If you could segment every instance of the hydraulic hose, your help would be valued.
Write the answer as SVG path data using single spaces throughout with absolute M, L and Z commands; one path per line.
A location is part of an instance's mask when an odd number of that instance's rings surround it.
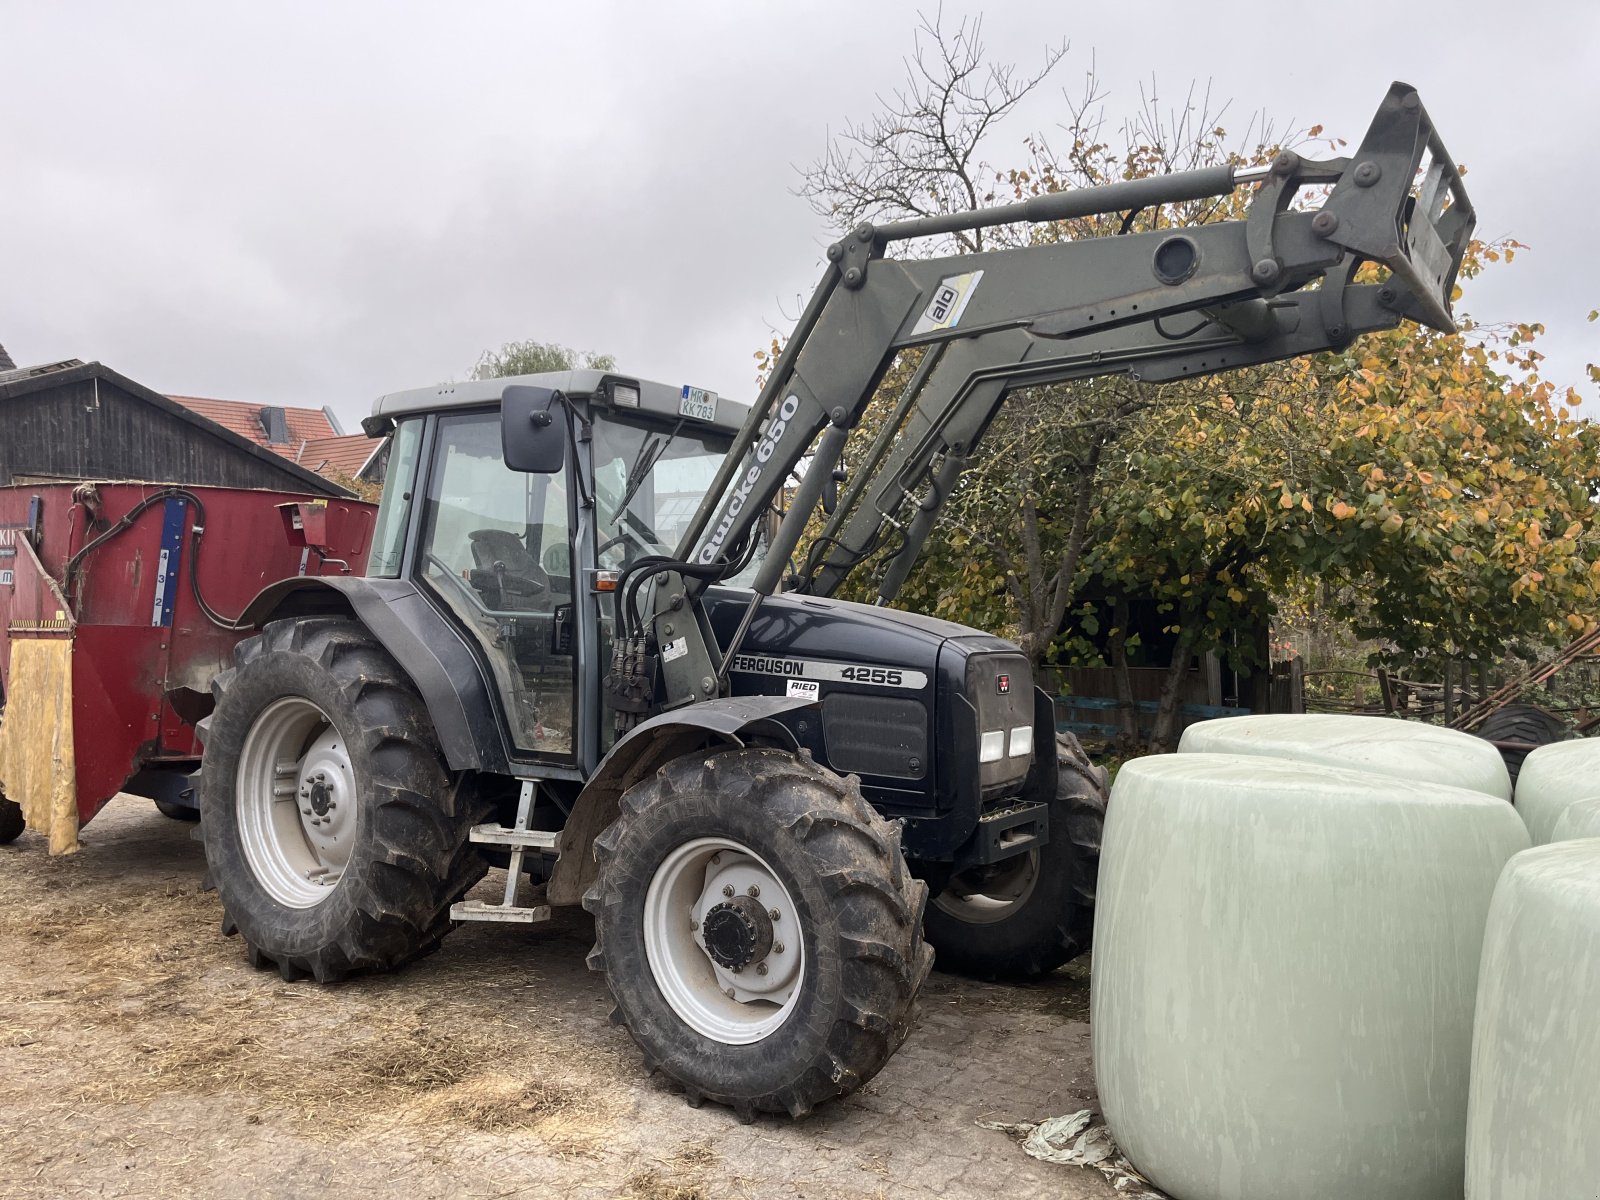
M 212 623 L 223 629 L 235 632 L 252 626 L 221 616 L 205 600 L 198 581 L 198 565 L 205 526 L 205 510 L 203 502 L 197 494 L 183 487 L 165 487 L 143 498 L 133 506 L 110 528 L 87 543 L 68 559 L 63 572 L 63 587 L 69 594 L 72 590 L 75 577 L 82 562 L 89 554 L 131 527 L 142 514 L 157 503 L 170 498 L 177 498 L 194 507 L 195 519 L 191 527 L 188 576 L 191 592 L 201 613 Z

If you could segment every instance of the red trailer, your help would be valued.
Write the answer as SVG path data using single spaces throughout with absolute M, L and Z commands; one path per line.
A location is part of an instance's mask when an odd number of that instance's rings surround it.
M 211 709 L 210 680 L 230 663 L 233 646 L 250 632 L 233 621 L 263 586 L 294 575 L 364 573 L 375 509 L 371 504 L 282 492 L 146 483 L 54 483 L 0 487 L 0 787 L 0 840 L 11 840 L 25 824 L 49 835 L 51 853 L 69 852 L 77 847 L 77 832 L 120 790 L 150 797 L 175 817 L 195 814 L 190 777 L 201 756 L 194 725 Z

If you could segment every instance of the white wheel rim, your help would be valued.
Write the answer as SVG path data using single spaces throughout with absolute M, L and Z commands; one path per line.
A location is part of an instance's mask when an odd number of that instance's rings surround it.
M 999 869 L 976 868 L 954 876 L 933 903 L 936 907 L 959 920 L 974 924 L 990 924 L 1009 918 L 1031 898 L 1039 876 L 1039 856 L 1037 851 L 1029 851 L 999 865 Z
M 356 838 L 357 812 L 355 779 L 343 738 L 320 707 L 300 697 L 285 697 L 267 706 L 256 719 L 243 743 L 235 784 L 235 801 L 242 849 L 255 878 L 273 899 L 290 908 L 310 908 L 326 900 L 342 877 Z
M 646 958 L 654 981 L 674 1012 L 697 1033 L 725 1045 L 746 1045 L 760 1041 L 777 1030 L 793 1011 L 805 981 L 806 965 L 798 914 L 791 897 L 769 864 L 745 846 L 725 838 L 706 837 L 686 842 L 670 852 L 652 877 L 643 903 Z M 758 901 L 771 932 L 771 949 L 734 971 L 714 959 L 702 938 L 704 919 L 715 907 L 749 903 L 744 898 Z

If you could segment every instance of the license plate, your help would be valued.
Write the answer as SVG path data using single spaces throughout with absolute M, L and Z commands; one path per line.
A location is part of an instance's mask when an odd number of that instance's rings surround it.
M 682 415 L 705 421 L 715 421 L 717 394 L 710 391 L 685 385 L 682 390 L 679 410 Z

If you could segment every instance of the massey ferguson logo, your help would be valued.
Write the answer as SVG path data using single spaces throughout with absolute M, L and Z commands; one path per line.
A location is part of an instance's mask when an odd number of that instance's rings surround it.
M 996 689 L 998 694 L 1008 694 L 1010 690 L 1010 679 L 1009 674 L 1002 673 L 996 676 Z
M 735 487 L 727 507 L 712 536 L 696 556 L 701 563 L 710 564 L 718 558 L 732 526 L 745 506 L 767 463 L 802 402 L 797 394 L 791 394 L 782 403 L 762 438 L 752 453 L 750 465 Z

